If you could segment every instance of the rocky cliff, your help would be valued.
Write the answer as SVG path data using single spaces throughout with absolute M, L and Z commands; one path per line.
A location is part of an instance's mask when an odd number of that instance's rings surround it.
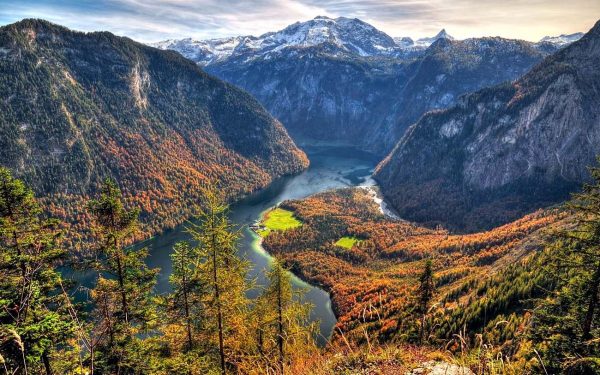
M 531 210 L 562 201 L 588 177 L 587 166 L 592 164 L 600 149 L 600 36 L 600 23 L 597 23 L 583 38 L 544 60 L 519 80 L 479 91 L 463 98 L 452 108 L 427 114 L 409 129 L 390 155 L 379 165 L 375 176 L 382 186 L 384 192 L 402 216 L 408 219 L 469 231 L 483 229 L 511 220 Z

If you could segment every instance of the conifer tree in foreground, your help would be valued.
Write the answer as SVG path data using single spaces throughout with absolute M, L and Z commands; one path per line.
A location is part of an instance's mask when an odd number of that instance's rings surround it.
M 235 369 L 243 360 L 247 353 L 253 351 L 253 341 L 248 329 L 249 309 L 250 305 L 245 293 L 251 288 L 246 280 L 249 265 L 247 261 L 240 259 L 237 254 L 237 241 L 239 237 L 239 233 L 228 220 L 228 207 L 219 193 L 211 189 L 206 189 L 204 193 L 204 199 L 201 212 L 198 217 L 198 224 L 191 224 L 188 229 L 194 240 L 198 242 L 197 255 L 199 261 L 197 267 L 198 278 L 205 291 L 203 295 L 204 316 L 207 322 L 203 325 L 208 347 L 208 354 L 215 358 L 221 373 L 225 374 L 230 366 Z
M 147 256 L 147 249 L 138 250 L 128 246 L 137 227 L 139 210 L 125 210 L 121 193 L 115 182 L 107 178 L 101 189 L 99 198 L 89 202 L 88 207 L 95 221 L 98 238 L 98 252 L 93 265 L 99 274 L 97 283 L 91 294 L 95 305 L 93 313 L 96 324 L 93 334 L 99 343 L 96 359 L 98 368 L 104 368 L 107 372 L 122 373 L 141 372 L 144 363 L 140 359 L 139 338 L 135 335 L 148 329 L 155 318 L 155 309 L 152 294 L 158 270 L 149 270 L 144 261 Z
M 425 335 L 425 322 L 428 311 L 435 292 L 435 286 L 432 266 L 432 262 L 429 258 L 425 263 L 424 268 L 419 280 L 418 297 L 418 309 L 421 316 L 419 342 L 422 343 Z
M 195 249 L 191 247 L 189 243 L 185 242 L 179 242 L 175 244 L 171 257 L 172 261 L 172 273 L 169 279 L 174 291 L 170 294 L 170 305 L 168 311 L 171 319 L 176 321 L 184 327 L 185 333 L 185 351 L 191 351 L 195 346 L 197 331 L 201 324 L 202 312 L 200 296 L 202 292 L 201 285 L 198 279 L 195 266 L 198 261 Z
M 279 261 L 274 260 L 270 270 L 268 271 L 267 276 L 269 282 L 264 292 L 257 302 L 258 323 L 259 351 L 264 360 L 266 368 L 280 374 L 284 374 L 287 365 L 293 362 L 294 358 L 305 357 L 315 350 L 314 337 L 316 325 L 309 323 L 309 317 L 312 306 L 302 302 L 300 293 L 293 290 L 290 272 L 282 266 Z
M 74 327 L 67 311 L 68 297 L 62 291 L 62 276 L 56 269 L 65 258 L 65 252 L 58 244 L 59 233 L 57 220 L 43 218 L 41 208 L 30 189 L 21 181 L 12 177 L 8 169 L 0 167 L 0 351 L 4 369 L 13 373 L 33 374 L 44 373 L 48 375 L 53 373 L 52 360 L 57 351 L 66 349 L 73 334 Z
M 159 341 L 164 349 L 161 350 L 164 360 L 164 368 L 168 374 L 175 374 L 190 375 L 214 373 L 217 367 L 206 354 L 207 350 L 206 339 L 204 332 L 206 322 L 203 303 L 206 291 L 197 273 L 200 260 L 197 247 L 193 247 L 189 241 L 181 241 L 174 244 L 171 256 L 172 270 L 169 280 L 173 290 L 164 297 L 164 318 L 160 327 L 162 332 Z
M 582 192 L 574 195 L 572 201 L 566 205 L 575 215 L 574 226 L 563 226 L 555 235 L 547 250 L 550 258 L 549 273 L 559 283 L 555 291 L 534 312 L 532 336 L 542 354 L 543 369 L 549 373 L 565 373 L 580 374 L 600 372 L 600 313 L 599 309 L 600 277 L 600 168 L 594 166 L 590 171 L 593 179 L 593 183 L 584 185 Z

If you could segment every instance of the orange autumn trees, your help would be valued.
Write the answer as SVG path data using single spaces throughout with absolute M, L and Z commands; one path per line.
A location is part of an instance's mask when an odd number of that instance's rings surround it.
M 0 59 L 0 97 L 15 100 L 0 100 L 0 122 L 3 126 L 0 141 L 0 164 L 10 169 L 32 189 L 49 208 L 50 214 L 66 223 L 67 246 L 83 247 L 89 240 L 90 217 L 85 212 L 85 202 L 100 190 L 104 178 L 110 177 L 119 182 L 127 209 L 140 208 L 140 230 L 130 241 L 140 240 L 180 224 L 195 213 L 193 208 L 202 197 L 201 187 L 210 181 L 223 190 L 230 202 L 268 185 L 273 179 L 305 169 L 309 163 L 306 155 L 294 144 L 281 124 L 247 93 L 208 75 L 197 66 L 176 53 L 158 50 L 108 33 L 81 33 L 41 20 L 31 19 L 0 27 L 0 39 L 18 53 L 19 64 L 11 59 Z M 28 35 L 43 36 L 30 40 Z
M 368 191 L 359 187 L 326 192 L 298 201 L 285 201 L 280 207 L 293 211 L 295 216 L 304 223 L 302 227 L 281 232 L 272 233 L 264 239 L 264 247 L 284 261 L 296 273 L 310 282 L 320 285 L 330 292 L 338 321 L 337 327 L 350 339 L 360 344 L 366 340 L 365 331 L 373 339 L 384 341 L 391 340 L 417 340 L 419 332 L 418 302 L 415 298 L 419 275 L 427 259 L 433 259 L 437 293 L 432 303 L 436 312 L 429 314 L 424 328 L 428 334 L 437 334 L 440 338 L 451 336 L 459 330 L 451 324 L 443 327 L 432 328 L 433 322 L 442 319 L 439 315 L 462 314 L 461 306 L 472 299 L 481 282 L 507 265 L 527 259 L 544 229 L 562 219 L 563 215 L 556 212 L 536 212 L 512 223 L 485 232 L 463 235 L 451 234 L 445 230 L 424 228 L 402 220 L 394 220 L 384 216 Z M 350 250 L 335 245 L 344 235 L 360 239 Z M 473 324 L 483 324 L 475 320 Z

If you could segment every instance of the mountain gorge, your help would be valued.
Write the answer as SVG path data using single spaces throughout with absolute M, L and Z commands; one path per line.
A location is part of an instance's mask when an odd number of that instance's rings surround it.
M 344 141 L 382 156 L 389 152 L 407 128 L 428 110 L 442 108 L 454 104 L 459 96 L 487 86 L 518 78 L 549 53 L 557 49 L 551 42 L 545 42 L 543 49 L 540 44 L 499 38 L 482 38 L 456 41 L 443 30 L 434 37 L 418 39 L 415 43 L 409 38 L 402 38 L 397 41 L 370 25 L 356 19 L 318 17 L 309 21 L 292 25 L 283 30 L 258 37 L 240 37 L 208 41 L 179 40 L 156 43 L 159 48 L 174 49 L 205 67 L 206 71 L 249 91 L 276 117 L 283 123 L 293 137 Z
M 279 176 L 299 172 L 309 164 L 306 156 L 294 144 L 281 124 L 270 116 L 256 100 L 241 90 L 207 75 L 197 65 L 173 52 L 158 50 L 106 32 L 80 33 L 41 20 L 25 20 L 0 28 L 0 129 L 0 162 L 26 181 L 41 196 L 52 202 L 52 213 L 62 218 L 75 217 L 74 224 L 82 226 L 87 219 L 82 204 L 84 198 L 95 190 L 106 176 L 116 178 L 125 191 L 129 204 L 141 206 L 144 236 L 178 224 L 188 217 L 202 195 L 202 186 L 210 182 L 219 186 L 232 200 L 265 186 Z
M 261 35 L 205 40 L 168 40 L 150 46 L 106 32 L 77 32 L 44 20 L 28 19 L 0 27 L 0 363 L 7 374 L 185 375 L 476 374 L 600 374 L 600 156 L 600 20 L 587 32 L 544 38 L 538 42 L 489 37 L 458 40 L 443 30 L 431 38 L 392 37 L 359 19 L 318 17 Z M 153 5 L 161 17 L 191 4 L 163 2 Z M 135 26 L 144 20 L 136 2 Z M 243 7 L 225 15 L 236 18 Z
M 535 209 L 563 201 L 589 177 L 587 166 L 592 165 L 600 147 L 600 113 L 597 105 L 600 101 L 600 23 L 597 23 L 584 37 L 547 58 L 520 79 L 476 92 L 461 99 L 457 105 L 446 110 L 429 113 L 410 128 L 391 154 L 381 163 L 375 176 L 394 205 L 403 217 L 432 225 L 441 224 L 453 229 L 470 231 L 484 229 L 515 219 Z

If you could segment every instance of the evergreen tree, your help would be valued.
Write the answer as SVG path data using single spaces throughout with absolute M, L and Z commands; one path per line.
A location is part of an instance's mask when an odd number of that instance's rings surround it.
M 539 345 L 547 371 L 553 371 L 569 373 L 586 373 L 600 370 L 600 314 L 598 310 L 600 286 L 600 168 L 594 167 L 590 169 L 594 182 L 590 184 L 585 184 L 581 193 L 575 194 L 567 206 L 574 214 L 574 226 L 564 226 L 555 233 L 547 250 L 551 259 L 549 263 L 549 274 L 556 278 L 557 290 L 539 305 L 534 315 L 532 337 Z
M 30 189 L 21 181 L 12 177 L 8 169 L 0 167 L 0 348 L 5 366 L 15 373 L 53 373 L 52 357 L 58 350 L 65 350 L 69 345 L 69 339 L 73 336 L 74 326 L 68 314 L 68 296 L 63 291 L 63 278 L 56 268 L 65 260 L 66 252 L 58 245 L 59 233 L 57 220 L 43 218 L 41 208 Z
M 301 292 L 293 291 L 290 272 L 282 266 L 280 262 L 275 260 L 267 274 L 268 284 L 263 294 L 257 301 L 258 344 L 259 352 L 265 363 L 265 367 L 280 374 L 284 373 L 287 365 L 293 362 L 294 358 L 306 356 L 316 348 L 313 340 L 316 329 L 316 325 L 310 323 L 309 319 L 311 308 L 311 304 L 301 303 Z
M 204 314 L 206 321 L 204 332 L 208 346 L 208 355 L 216 357 L 221 374 L 225 374 L 228 367 L 238 367 L 247 353 L 253 351 L 251 337 L 248 330 L 249 304 L 246 293 L 250 288 L 246 278 L 249 265 L 247 261 L 240 259 L 237 255 L 237 241 L 239 237 L 238 231 L 234 229 L 228 218 L 228 207 L 221 196 L 215 191 L 207 188 L 204 193 L 204 200 L 202 210 L 198 217 L 198 224 L 191 224 L 188 229 L 194 239 L 198 242 L 197 255 L 198 259 L 197 272 L 199 280 L 205 291 L 203 295 L 204 309 Z M 213 355 L 213 348 L 217 351 Z
M 196 253 L 196 249 L 192 248 L 187 242 L 177 242 L 174 247 L 174 251 L 171 257 L 173 266 L 171 275 L 169 279 L 173 287 L 173 291 L 169 298 L 169 315 L 171 320 L 185 328 L 185 350 L 190 352 L 195 346 L 195 339 L 198 330 L 201 326 L 202 314 L 202 289 L 197 275 L 195 266 L 198 261 L 198 257 Z
M 431 301 L 435 293 L 435 285 L 432 264 L 432 262 L 429 258 L 425 263 L 423 271 L 419 279 L 418 296 L 418 310 L 421 315 L 421 320 L 419 341 L 422 343 L 425 333 L 425 322 L 428 311 L 429 310 Z
M 144 261 L 148 253 L 146 248 L 137 250 L 126 245 L 133 240 L 133 235 L 137 227 L 139 210 L 125 210 L 121 193 L 114 181 L 107 179 L 101 189 L 99 199 L 90 201 L 88 207 L 95 220 L 98 237 L 98 254 L 93 263 L 99 274 L 98 281 L 91 295 L 96 305 L 93 314 L 96 324 L 93 334 L 99 343 L 98 348 L 97 367 L 104 367 L 109 371 L 120 373 L 131 373 L 143 364 L 135 360 L 139 355 L 139 338 L 135 335 L 148 329 L 155 318 L 154 302 L 152 298 L 152 291 L 156 281 L 157 269 L 148 269 Z

